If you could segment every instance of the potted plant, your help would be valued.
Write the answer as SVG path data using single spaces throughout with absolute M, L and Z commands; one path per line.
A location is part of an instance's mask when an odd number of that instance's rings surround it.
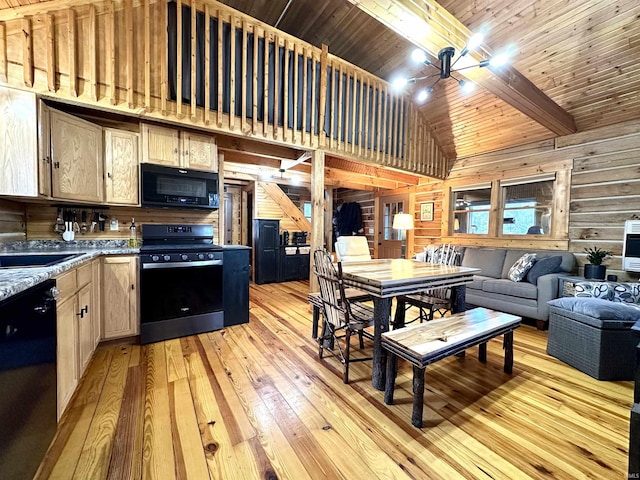
M 589 263 L 584 265 L 584 275 L 586 279 L 590 279 L 605 280 L 606 266 L 601 263 L 611 256 L 612 252 L 607 250 L 601 249 L 598 247 L 585 247 L 585 251 L 587 254 L 587 260 Z

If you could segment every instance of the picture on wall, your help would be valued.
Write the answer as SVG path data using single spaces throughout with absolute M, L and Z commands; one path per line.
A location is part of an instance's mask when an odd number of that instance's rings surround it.
M 420 204 L 420 220 L 423 221 L 433 221 L 434 215 L 434 203 L 432 202 L 425 202 Z

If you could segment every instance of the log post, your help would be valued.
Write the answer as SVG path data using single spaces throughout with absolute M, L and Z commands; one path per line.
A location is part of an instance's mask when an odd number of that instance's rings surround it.
M 324 178 L 325 152 L 322 150 L 315 150 L 312 152 L 311 191 L 312 215 L 312 224 L 310 244 L 311 251 L 310 260 L 310 291 L 314 292 L 319 290 L 318 280 L 313 273 L 313 252 L 317 249 L 323 247 L 324 239 Z

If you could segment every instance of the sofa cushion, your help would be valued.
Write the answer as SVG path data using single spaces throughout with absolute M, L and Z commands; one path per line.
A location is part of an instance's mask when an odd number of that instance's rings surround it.
M 571 252 L 565 251 L 536 250 L 538 251 L 534 252 L 537 254 L 537 261 L 542 260 L 540 259 L 556 256 L 561 256 L 561 263 L 559 268 L 556 272 L 571 272 L 575 271 L 575 256 Z
M 541 276 L 557 272 L 559 271 L 562 260 L 562 256 L 552 256 L 550 257 L 545 257 L 537 260 L 533 267 L 529 271 L 526 277 L 526 281 L 535 285 L 537 285 L 538 279 Z
M 528 272 L 534 264 L 536 260 L 536 253 L 525 253 L 510 267 L 507 278 L 514 282 L 518 282 L 522 281 Z M 505 266 L 507 262 L 505 259 Z
M 461 265 L 465 267 L 472 267 L 481 269 L 480 275 L 495 278 L 501 278 L 502 269 L 506 252 L 504 249 L 473 248 L 469 247 L 465 250 Z
M 473 275 L 473 279 L 471 283 L 467 283 L 467 289 L 471 289 L 482 290 L 482 286 L 485 281 L 490 280 L 496 280 L 492 277 L 488 277 L 480 275 Z
M 615 302 L 597 298 L 564 297 L 549 301 L 548 304 L 552 310 L 567 317 L 572 318 L 599 328 L 628 328 L 629 323 L 633 324 L 640 319 L 640 306 Z
M 482 283 L 482 291 L 487 292 L 495 293 L 517 297 L 532 299 L 536 299 L 538 290 L 536 286 L 530 283 L 524 282 L 515 282 L 508 279 L 490 279 L 492 280 L 487 280 Z

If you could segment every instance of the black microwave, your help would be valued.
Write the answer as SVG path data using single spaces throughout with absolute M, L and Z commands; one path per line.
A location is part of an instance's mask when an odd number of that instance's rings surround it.
M 219 178 L 217 173 L 151 164 L 147 163 L 141 163 L 141 203 L 143 207 L 166 207 L 212 209 L 219 209 Z

